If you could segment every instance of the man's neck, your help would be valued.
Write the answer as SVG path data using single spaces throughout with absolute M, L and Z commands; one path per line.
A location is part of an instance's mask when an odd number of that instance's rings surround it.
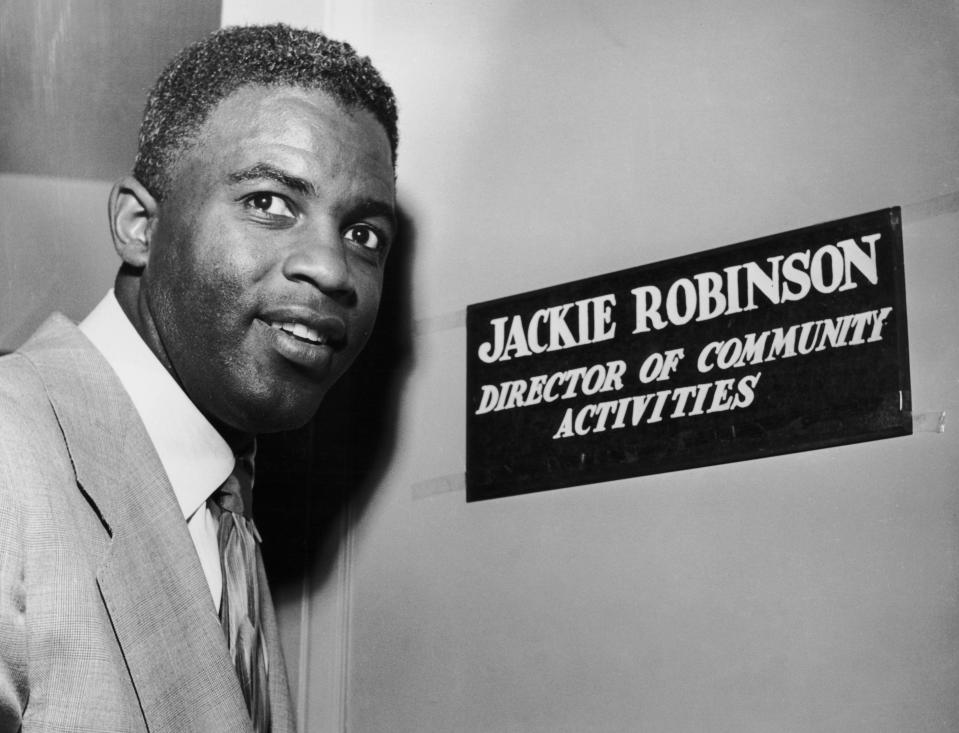
M 249 451 L 255 443 L 256 436 L 252 434 L 244 432 L 223 424 L 208 415 L 206 417 L 221 436 L 233 450 L 234 455 L 241 455 Z

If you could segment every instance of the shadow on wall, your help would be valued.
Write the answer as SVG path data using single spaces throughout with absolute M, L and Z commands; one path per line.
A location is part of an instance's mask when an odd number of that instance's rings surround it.
M 415 234 L 413 221 L 399 209 L 399 236 L 394 244 L 386 270 L 378 319 L 369 343 L 353 365 L 328 394 L 313 421 L 300 430 L 259 436 L 254 517 L 264 541 L 262 547 L 267 573 L 275 593 L 281 585 L 300 584 L 305 571 L 315 578 L 325 578 L 336 555 L 317 551 L 337 528 L 348 503 L 353 523 L 360 518 L 393 453 L 396 436 L 399 395 L 413 364 L 411 302 L 410 293 Z

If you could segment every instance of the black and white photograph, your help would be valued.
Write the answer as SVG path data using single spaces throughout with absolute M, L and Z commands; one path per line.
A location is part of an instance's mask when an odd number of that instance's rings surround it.
M 486 0 L 0 0 L 0 733 L 956 733 L 959 728 L 959 7 L 957 0 Z

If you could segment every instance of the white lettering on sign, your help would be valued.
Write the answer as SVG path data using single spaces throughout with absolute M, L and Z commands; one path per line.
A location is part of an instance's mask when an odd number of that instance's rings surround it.
M 882 234 L 877 233 L 861 237 L 865 250 L 853 239 L 842 240 L 835 244 L 828 244 L 814 251 L 806 250 L 767 258 L 764 264 L 749 262 L 724 268 L 722 272 L 706 272 L 694 274 L 691 278 L 680 278 L 671 283 L 664 293 L 658 285 L 643 285 L 632 289 L 635 307 L 635 325 L 633 333 L 642 333 L 665 328 L 669 325 L 678 326 L 757 309 L 757 300 L 761 298 L 775 305 L 803 299 L 813 291 L 825 294 L 857 288 L 862 279 L 874 286 L 878 281 L 876 245 Z
M 493 328 L 493 339 L 480 345 L 478 355 L 483 362 L 490 363 L 547 352 L 552 352 L 615 338 L 616 325 L 612 321 L 612 309 L 616 301 L 615 295 L 608 294 L 538 310 L 534 312 L 526 323 L 520 315 L 491 319 L 490 324 Z
M 581 394 L 589 396 L 598 393 L 621 390 L 623 386 L 622 378 L 627 368 L 625 361 L 617 360 L 602 364 L 596 364 L 589 367 L 580 367 L 547 375 L 538 375 L 530 378 L 483 385 L 480 404 L 474 414 L 480 415 L 486 413 L 574 398 Z
M 656 392 L 585 405 L 579 408 L 571 407 L 566 410 L 556 433 L 552 436 L 554 440 L 640 425 L 660 422 L 665 418 L 675 419 L 745 408 L 753 403 L 757 385 L 761 377 L 761 371 L 735 379 L 724 379 L 713 382 L 661 390 Z

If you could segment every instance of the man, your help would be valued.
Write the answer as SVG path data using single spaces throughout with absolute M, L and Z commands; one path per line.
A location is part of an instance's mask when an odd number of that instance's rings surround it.
M 133 174 L 114 186 L 109 203 L 112 237 L 122 262 L 113 290 L 78 328 L 56 314 L 16 353 L 0 360 L 0 731 L 292 731 L 289 693 L 272 607 L 249 514 L 249 484 L 255 434 L 299 427 L 314 415 L 325 393 L 363 347 L 375 319 L 387 254 L 395 235 L 394 170 L 397 135 L 394 96 L 367 59 L 319 34 L 273 26 L 222 30 L 182 52 L 162 74 L 148 100 Z

